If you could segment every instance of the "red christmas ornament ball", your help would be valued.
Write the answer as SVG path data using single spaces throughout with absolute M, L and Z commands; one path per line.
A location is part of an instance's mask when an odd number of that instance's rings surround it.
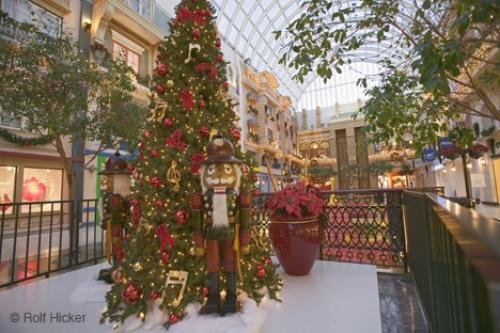
M 197 29 L 193 29 L 192 32 L 192 36 L 194 39 L 198 39 L 201 35 L 201 32 Z
M 204 109 L 206 106 L 206 102 L 203 100 L 202 99 L 199 103 L 199 107 L 202 109 Z
M 140 142 L 138 145 L 138 149 L 141 150 L 143 150 L 146 146 L 145 142 Z
M 223 85 L 223 88 L 227 91 L 229 88 L 229 83 L 226 81 L 224 81 L 222 85 Z
M 236 140 L 239 140 L 241 138 L 241 134 L 239 130 L 235 128 L 233 128 L 232 130 L 231 128 L 231 133 L 232 137 Z
M 156 187 L 160 185 L 161 183 L 160 178 L 157 176 L 153 176 L 152 178 L 151 176 L 150 183 L 151 185 Z
M 138 285 L 135 283 L 128 283 L 123 290 L 121 295 L 123 300 L 127 303 L 135 303 L 140 297 L 142 292 Z
M 176 212 L 176 221 L 180 224 L 185 224 L 187 219 L 187 214 L 185 210 L 181 209 Z
M 146 138 L 150 138 L 152 135 L 152 131 L 150 130 L 145 130 L 144 133 L 144 137 Z
M 224 59 L 223 55 L 219 53 L 218 55 L 217 53 L 216 61 L 220 63 L 221 63 L 225 60 Z
M 262 262 L 265 266 L 266 265 L 272 264 L 272 261 L 270 257 L 264 257 Z
M 263 266 L 259 265 L 255 268 L 255 275 L 259 278 L 264 278 L 266 276 L 266 272 Z
M 199 129 L 199 134 L 203 137 L 208 137 L 210 133 L 210 132 L 209 128 L 204 126 Z
M 216 47 L 219 48 L 221 47 L 221 40 L 220 39 L 216 39 L 215 44 Z
M 162 251 L 160 254 L 160 259 L 164 264 L 168 263 L 170 258 L 170 254 L 166 251 Z
M 170 324 L 174 324 L 180 321 L 181 319 L 181 317 L 177 315 L 173 314 L 170 314 L 169 317 L 169 322 Z
M 165 207 L 165 202 L 163 200 L 159 199 L 155 201 L 155 207 L 159 209 L 161 209 Z
M 170 118 L 165 118 L 163 121 L 163 126 L 169 128 L 167 127 L 171 127 L 173 124 L 173 120 Z
M 155 300 L 159 298 L 160 297 L 160 293 L 158 291 L 154 290 L 152 290 L 149 295 L 149 299 L 154 301 Z
M 169 73 L 169 69 L 168 65 L 161 63 L 156 67 L 156 71 L 157 75 L 162 76 L 164 76 L 168 74 Z
M 203 297 L 208 297 L 209 292 L 209 288 L 206 286 L 205 286 L 201 289 L 201 293 Z
M 151 156 L 155 158 L 159 156 L 160 154 L 159 150 L 155 149 L 153 149 L 150 154 Z
M 132 172 L 135 170 L 135 166 L 132 164 L 128 163 L 127 166 L 127 171 Z
M 165 86 L 161 84 L 157 84 L 155 90 L 156 88 L 156 92 L 160 95 L 163 95 L 164 94 L 166 90 Z

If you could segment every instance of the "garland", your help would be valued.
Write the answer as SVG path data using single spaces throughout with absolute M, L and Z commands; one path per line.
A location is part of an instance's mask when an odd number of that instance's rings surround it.
M 29 146 L 44 145 L 49 143 L 53 141 L 54 139 L 53 135 L 44 135 L 39 137 L 31 138 L 25 138 L 17 135 L 3 128 L 0 128 L 0 137 L 8 142 L 22 146 Z

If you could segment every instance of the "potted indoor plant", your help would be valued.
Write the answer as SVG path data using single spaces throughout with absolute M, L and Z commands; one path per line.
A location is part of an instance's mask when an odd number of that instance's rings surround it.
M 469 156 L 475 159 L 478 159 L 484 155 L 485 153 L 489 151 L 489 149 L 487 146 L 480 143 L 476 143 L 466 151 L 469 153 Z
M 307 187 L 301 182 L 288 186 L 270 196 L 264 205 L 270 214 L 271 224 L 269 229 L 271 241 L 276 252 L 278 258 L 286 273 L 292 275 L 305 275 L 309 273 L 312 268 L 322 240 L 323 230 L 320 219 L 324 218 L 324 210 L 325 202 L 314 187 Z

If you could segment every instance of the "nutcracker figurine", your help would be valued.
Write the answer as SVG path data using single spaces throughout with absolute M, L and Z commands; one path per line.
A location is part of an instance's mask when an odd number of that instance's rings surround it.
M 248 254 L 250 237 L 250 194 L 239 191 L 241 175 L 240 167 L 241 161 L 234 156 L 234 149 L 231 143 L 220 136 L 216 136 L 207 146 L 206 150 L 207 156 L 200 169 L 202 192 L 192 195 L 191 202 L 192 209 L 193 237 L 196 254 L 200 256 L 206 255 L 207 261 L 208 285 L 208 297 L 207 302 L 200 312 L 204 314 L 219 313 L 223 315 L 236 312 L 236 273 L 241 279 L 240 254 Z M 225 300 L 222 304 L 219 295 L 220 274 L 222 270 L 225 274 L 227 285 Z
M 108 159 L 105 164 L 105 170 L 99 173 L 105 177 L 105 185 L 103 200 L 103 222 L 102 226 L 105 230 L 106 234 L 105 245 L 106 257 L 113 267 L 99 271 L 98 279 L 106 281 L 108 283 L 112 283 L 111 273 L 116 269 L 123 259 L 124 255 L 124 238 L 127 224 L 130 214 L 130 206 L 128 200 L 130 193 L 130 173 L 127 169 L 127 164 L 117 151 L 114 156 Z

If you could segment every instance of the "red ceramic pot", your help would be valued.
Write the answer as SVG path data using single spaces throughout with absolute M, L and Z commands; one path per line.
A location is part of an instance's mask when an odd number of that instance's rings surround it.
M 272 222 L 269 229 L 271 241 L 280 263 L 287 274 L 297 276 L 307 275 L 311 271 L 321 243 L 323 231 L 318 217 L 312 217 L 301 219 L 291 219 L 287 217 L 272 217 Z

